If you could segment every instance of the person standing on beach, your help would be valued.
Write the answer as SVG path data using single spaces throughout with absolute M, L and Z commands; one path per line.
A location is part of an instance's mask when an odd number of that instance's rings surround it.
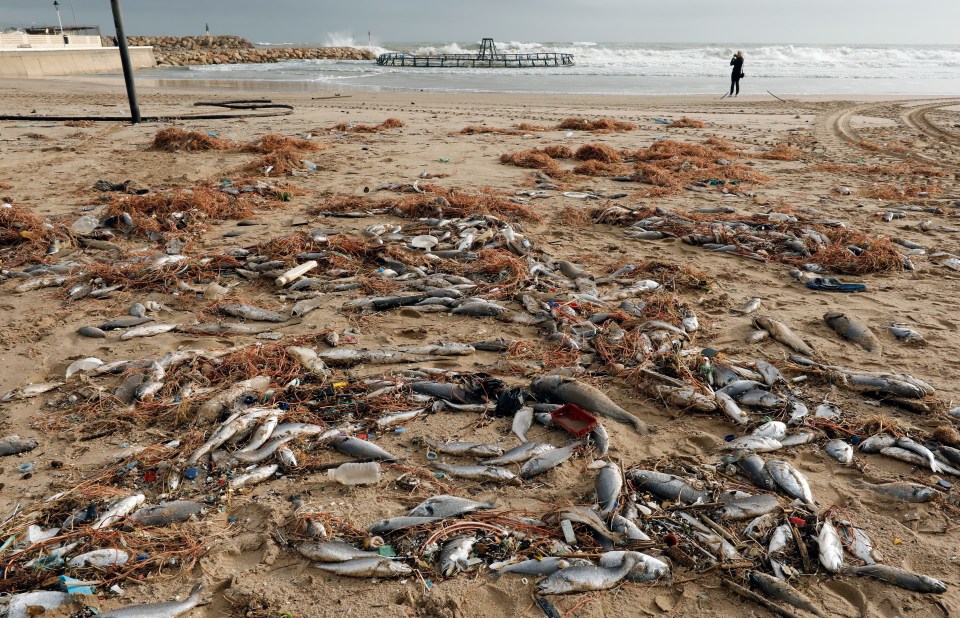
M 743 52 L 738 50 L 731 60 L 730 63 L 733 67 L 731 78 L 731 84 L 729 96 L 737 96 L 739 93 L 739 82 L 743 74 L 742 69 L 744 61 Z

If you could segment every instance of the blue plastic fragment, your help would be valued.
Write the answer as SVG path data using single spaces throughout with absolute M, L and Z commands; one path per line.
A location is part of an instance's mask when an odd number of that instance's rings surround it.
M 736 435 L 733 434 L 729 434 L 724 437 L 725 442 L 732 442 L 735 438 L 736 440 Z
M 853 446 L 857 446 L 862 443 L 863 439 L 859 436 L 851 436 L 850 441 Z
M 96 589 L 95 585 L 63 575 L 59 576 L 59 582 L 61 591 L 71 594 L 87 594 L 91 595 L 95 594 Z
M 185 469 L 184 475 L 187 480 L 193 480 L 197 478 L 198 472 L 197 468 L 193 467 L 189 467 Z

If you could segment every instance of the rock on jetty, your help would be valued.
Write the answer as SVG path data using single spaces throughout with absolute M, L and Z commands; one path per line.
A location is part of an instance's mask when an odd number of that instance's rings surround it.
M 127 36 L 127 43 L 132 46 L 153 46 L 158 66 L 177 66 L 246 63 L 270 63 L 284 60 L 301 59 L 374 60 L 377 56 L 369 50 L 347 47 L 256 47 L 251 41 L 237 36 L 224 35 L 208 37 L 202 36 L 185 37 L 163 36 Z M 104 45 L 113 46 L 117 43 L 113 37 L 104 37 Z

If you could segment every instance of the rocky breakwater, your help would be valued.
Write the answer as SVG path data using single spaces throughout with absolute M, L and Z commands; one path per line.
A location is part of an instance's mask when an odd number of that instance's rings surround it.
M 238 36 L 193 37 L 150 36 L 132 36 L 126 38 L 130 46 L 153 46 L 158 66 L 178 66 L 247 63 L 269 63 L 287 60 L 330 59 L 341 60 L 374 60 L 377 56 L 370 50 L 346 47 L 256 47 L 248 40 Z M 108 38 L 104 44 L 114 45 L 115 41 Z

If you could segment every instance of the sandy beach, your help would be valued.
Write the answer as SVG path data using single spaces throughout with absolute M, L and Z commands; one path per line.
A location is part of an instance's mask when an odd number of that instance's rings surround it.
M 871 98 L 787 100 L 746 92 L 738 98 L 581 96 L 273 91 L 146 84 L 139 87 L 143 115 L 193 114 L 193 102 L 266 97 L 295 107 L 289 116 L 142 124 L 0 121 L 0 200 L 50 223 L 24 236 L 15 226 L 2 228 L 4 329 L 0 330 L 0 394 L 7 392 L 0 434 L 35 439 L 37 448 L 0 460 L 2 536 L 23 535 L 29 524 L 58 529 L 67 514 L 140 492 L 147 506 L 174 499 L 200 501 L 206 508 L 185 522 L 156 528 L 106 526 L 82 547 L 127 548 L 144 563 L 70 574 L 118 585 L 124 593 L 85 601 L 102 612 L 132 603 L 183 599 L 198 582 L 208 603 L 183 616 L 543 617 L 533 598 L 536 578 L 491 577 L 484 563 L 444 579 L 424 556 L 406 562 L 420 571 L 397 578 L 345 578 L 317 570 L 296 550 L 319 522 L 329 535 L 361 541 L 374 521 L 404 515 L 427 496 L 445 493 L 496 503 L 495 514 L 472 519 L 510 529 L 504 517 L 525 518 L 529 538 L 563 539 L 558 525 L 530 523 L 565 505 L 593 505 L 595 469 L 589 449 L 525 483 L 498 484 L 436 475 L 419 437 L 517 445 L 510 420 L 408 399 L 409 388 L 375 380 L 429 367 L 473 375 L 483 372 L 513 388 L 559 369 L 595 386 L 652 430 L 646 435 L 606 418 L 610 463 L 700 477 L 710 488 L 763 493 L 721 461 L 726 437 L 746 435 L 762 422 L 789 419 L 787 392 L 807 405 L 813 441 L 764 455 L 787 461 L 807 478 L 821 516 L 851 522 L 870 535 L 877 561 L 944 581 L 943 594 L 918 594 L 869 577 L 829 572 L 817 564 L 815 541 L 783 559 L 801 575 L 791 581 L 829 616 L 960 616 L 957 477 L 858 449 L 849 465 L 840 464 L 823 449 L 827 441 L 887 432 L 960 448 L 952 409 L 960 405 L 958 320 L 960 205 L 960 100 Z M 247 377 L 267 375 L 281 422 L 356 423 L 403 462 L 384 465 L 380 484 L 347 488 L 328 480 L 325 469 L 350 457 L 303 437 L 287 444 L 298 460 L 262 482 L 230 490 L 230 473 L 202 458 L 197 479 L 181 478 L 187 458 L 228 416 L 197 414 L 205 402 L 240 379 L 239 345 Z M 767 564 L 767 543 L 742 533 L 749 520 L 722 523 L 737 543 L 740 558 L 689 567 L 673 557 L 671 581 L 623 584 L 606 591 L 550 597 L 561 616 L 774 616 L 721 586 L 725 578 L 746 586 L 746 571 Z M 656 396 L 638 380 L 637 367 L 674 365 L 680 382 L 706 348 L 719 352 L 712 362 L 741 366 L 765 360 L 785 375 L 777 406 L 748 408 L 749 425 L 736 426 L 721 411 L 701 412 Z M 856 250 L 825 264 L 822 276 L 867 284 L 865 293 L 816 292 L 787 274 L 824 254 L 786 256 L 743 236 L 693 244 L 681 236 L 710 233 L 711 221 L 755 220 L 770 215 L 773 229 L 849 230 Z M 347 305 L 358 298 L 407 294 L 384 258 L 457 274 L 483 282 L 476 295 L 507 308 L 493 318 L 414 306 L 361 311 Z M 122 84 L 100 78 L 3 81 L 0 92 L 6 113 L 115 115 L 126 109 Z M 475 215 L 496 214 L 527 244 L 476 232 L 477 262 L 425 258 L 406 244 L 431 232 L 420 217 L 455 218 L 460 195 L 499 197 Z M 789 326 L 824 366 L 910 375 L 936 391 L 914 401 L 888 401 L 846 386 L 833 372 L 802 367 L 779 341 L 747 342 L 761 313 Z M 324 253 L 311 276 L 324 282 L 314 311 L 281 324 L 223 317 L 221 305 L 242 302 L 288 315 L 301 296 L 251 272 L 250 253 L 285 261 L 262 272 L 287 270 L 301 252 Z M 603 310 L 621 333 L 654 317 L 622 314 L 621 299 L 664 303 L 659 319 L 682 329 L 680 318 L 695 314 L 699 326 L 666 341 L 674 361 L 637 361 L 645 353 L 618 343 L 608 323 L 578 344 L 570 328 Z M 395 363 L 329 364 L 329 376 L 304 370 L 284 348 L 366 350 L 499 339 L 509 348 Z M 168 366 L 155 391 L 122 406 L 113 396 L 121 381 L 154 367 L 148 363 L 106 376 L 64 374 L 74 360 L 158 360 L 176 351 L 187 361 Z M 102 338 L 80 337 L 78 329 L 128 315 L 131 304 L 162 304 L 148 315 L 163 324 L 239 323 L 265 332 L 178 330 L 123 340 L 115 329 Z M 231 217 L 134 213 L 129 233 L 117 222 L 139 187 L 154 195 L 241 202 Z M 0 592 L 55 588 L 58 572 L 23 569 L 23 561 L 49 552 L 29 544 L 3 554 L 11 566 Z M 166 151 L 151 147 L 158 132 L 171 126 L 222 141 L 218 149 Z M 924 503 L 899 502 L 857 484 L 907 481 L 939 490 L 938 498 Z M 610 275 L 627 265 L 643 265 L 628 277 L 660 284 L 655 296 L 627 295 L 592 306 L 576 293 L 609 294 L 633 285 Z M 59 286 L 14 292 L 31 277 L 15 274 L 36 263 L 69 264 Z M 823 319 L 826 312 L 841 312 L 875 334 L 872 350 L 840 337 Z M 90 244 L 69 229 L 80 216 L 114 217 L 115 231 Z M 295 174 L 281 174 L 283 158 L 261 144 L 270 133 L 306 141 L 291 150 Z M 563 336 L 551 339 L 543 323 L 499 318 L 530 313 L 522 295 L 552 314 Z M 556 128 L 567 118 L 616 119 L 636 128 L 600 131 Z M 380 432 L 372 418 L 419 407 L 435 410 Z M 576 264 L 586 278 L 529 273 L 531 263 Z M 119 288 L 101 298 L 67 299 L 73 285 L 91 283 Z M 326 403 L 290 394 L 320 381 L 341 393 Z M 527 436 L 562 448 L 570 435 L 534 424 Z M 502 155 L 551 148 L 530 167 L 502 163 Z M 653 515 L 646 552 L 663 557 L 668 548 Z M 887 328 L 896 322 L 918 332 L 924 345 L 898 341 Z M 586 528 L 578 528 L 580 554 L 600 552 Z M 403 211 L 383 204 L 413 204 L 424 193 L 445 198 Z M 148 266 L 163 254 L 187 256 L 171 268 Z M 630 238 L 638 220 L 664 237 Z M 752 316 L 733 311 L 754 297 L 763 304 Z M 659 161 L 635 159 L 672 147 L 679 154 Z M 466 235 L 454 233 L 436 242 L 455 251 Z M 96 190 L 99 181 L 129 184 L 126 192 Z M 24 386 L 60 384 L 29 398 Z M 360 285 L 335 291 L 327 284 L 338 278 Z M 208 361 L 185 350 L 226 351 Z M 474 464 L 476 459 L 440 455 L 440 462 Z M 689 377 L 702 390 L 706 374 L 691 368 Z M 701 227 L 678 233 L 682 215 Z M 840 412 L 818 416 L 813 411 L 826 402 Z M 355 128 L 400 120 L 372 133 Z M 203 296 L 212 280 L 229 289 Z M 790 514 L 791 498 L 771 491 Z M 399 550 L 409 539 L 383 536 Z M 703 126 L 673 126 L 683 117 Z M 848 551 L 847 565 L 864 564 Z M 485 535 L 483 551 L 497 554 Z

